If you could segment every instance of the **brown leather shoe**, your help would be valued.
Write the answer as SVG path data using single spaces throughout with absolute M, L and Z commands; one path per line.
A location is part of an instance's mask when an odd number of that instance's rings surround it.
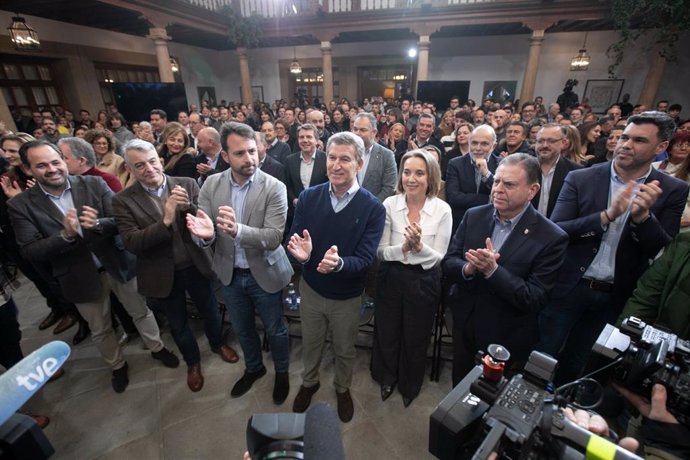
M 189 367 L 188 368 L 187 383 L 189 388 L 192 392 L 196 392 L 200 391 L 203 387 L 204 383 L 204 378 L 201 371 L 200 364 L 196 364 Z
M 235 363 L 239 361 L 239 357 L 235 351 L 230 347 L 226 345 L 221 345 L 221 346 L 212 350 L 215 353 L 220 355 L 223 360 L 229 363 Z
M 64 368 L 60 368 L 49 378 L 48 382 L 53 382 L 61 378 L 65 373 Z
M 53 334 L 59 334 L 67 330 L 77 324 L 77 319 L 73 316 L 69 314 L 63 316 L 53 331 Z
M 40 330 L 44 330 L 56 324 L 61 318 L 59 315 L 52 311 L 51 311 L 47 317 L 39 324 L 38 329 Z

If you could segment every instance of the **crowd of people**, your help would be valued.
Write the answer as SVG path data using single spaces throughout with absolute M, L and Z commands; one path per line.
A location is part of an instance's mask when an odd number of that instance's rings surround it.
M 280 405 L 289 397 L 289 337 L 283 314 L 283 289 L 299 274 L 304 372 L 292 409 L 303 413 L 320 387 L 319 371 L 328 337 L 333 350 L 338 413 L 343 423 L 352 420 L 354 408 L 350 392 L 363 291 L 374 298 L 376 322 L 370 370 L 385 402 L 397 389 L 406 408 L 420 393 L 434 318 L 442 305 L 453 314 L 453 383 L 457 384 L 474 365 L 475 352 L 497 342 L 511 350 L 508 372 L 518 372 L 534 348 L 559 359 L 556 385 L 572 381 L 583 373 L 592 346 L 604 325 L 632 313 L 689 339 L 690 305 L 677 291 L 687 292 L 687 242 L 690 225 L 690 120 L 680 120 L 681 106 L 660 100 L 654 110 L 630 103 L 627 95 L 600 116 L 570 97 L 545 105 L 541 97 L 522 103 L 484 101 L 479 105 L 453 97 L 443 112 L 425 101 L 365 99 L 358 106 L 345 99 L 301 108 L 296 103 L 193 105 L 170 120 L 165 110 L 152 109 L 147 120 L 128 123 L 114 106 L 92 119 L 85 109 L 76 121 L 70 110 L 36 111 L 31 118 L 14 115 L 18 133 L 5 132 L 0 140 L 3 164 L 0 218 L 4 264 L 18 267 L 45 297 L 50 313 L 38 327 L 60 333 L 78 324 L 75 345 L 90 336 L 112 371 L 113 390 L 126 391 L 129 368 L 118 343 L 138 333 L 155 359 L 169 367 L 178 367 L 179 359 L 160 339 L 160 324 L 166 323 L 187 366 L 187 386 L 196 393 L 204 384 L 199 347 L 187 321 L 187 295 L 199 311 L 211 349 L 231 364 L 241 359 L 223 340 L 215 290 L 218 286 L 241 347 L 245 370 L 230 392 L 239 398 L 267 373 L 254 314 L 263 322 L 275 370 L 273 401 Z M 19 359 L 16 308 L 10 299 L 3 308 L 2 348 L 15 350 L 2 363 L 7 369 Z

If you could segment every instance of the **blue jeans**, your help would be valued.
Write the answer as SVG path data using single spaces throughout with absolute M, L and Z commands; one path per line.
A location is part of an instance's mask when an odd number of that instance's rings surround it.
M 172 336 L 181 353 L 187 365 L 191 366 L 200 363 L 200 353 L 197 341 L 188 323 L 188 317 L 185 290 L 189 293 L 203 320 L 205 334 L 212 349 L 216 349 L 222 345 L 222 330 L 221 320 L 217 304 L 210 281 L 202 275 L 196 267 L 192 267 L 175 271 L 173 288 L 169 296 L 163 299 L 153 299 L 158 305 L 162 306 L 168 320 Z
M 269 293 L 262 289 L 250 273 L 234 273 L 231 283 L 223 288 L 222 292 L 233 327 L 238 336 L 244 355 L 245 363 L 247 372 L 258 372 L 264 367 L 262 358 L 261 341 L 255 327 L 255 313 L 259 314 L 267 334 L 276 373 L 288 372 L 289 366 L 289 342 L 288 331 L 284 321 L 281 292 Z

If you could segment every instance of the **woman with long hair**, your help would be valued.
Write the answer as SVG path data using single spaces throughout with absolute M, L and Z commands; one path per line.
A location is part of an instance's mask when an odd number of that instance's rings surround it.
M 374 342 L 371 367 L 372 376 L 380 385 L 381 397 L 384 401 L 390 397 L 397 385 L 405 407 L 409 406 L 419 393 L 423 381 L 426 364 L 426 355 L 434 317 L 441 298 L 441 275 L 440 264 L 445 254 L 451 237 L 452 217 L 449 205 L 437 198 L 441 181 L 440 168 L 437 161 L 424 150 L 412 150 L 402 157 L 396 190 L 397 194 L 386 199 L 383 204 L 386 211 L 385 226 L 377 253 L 380 264 L 377 277 Z
M 451 134 L 455 128 L 455 114 L 450 110 L 444 111 L 444 113 L 438 127 L 440 131 L 442 136 L 446 136 Z
M 400 123 L 396 123 L 390 127 L 387 132 L 382 138 L 382 144 L 387 148 L 394 152 L 396 151 L 396 147 L 399 142 L 404 139 L 405 130 L 404 126 Z
M 586 159 L 580 154 L 581 146 L 580 136 L 578 128 L 572 125 L 562 125 L 561 128 L 565 138 L 565 143 L 564 148 L 561 153 L 565 158 L 581 165 L 586 165 Z
M 112 174 L 118 178 L 123 188 L 129 186 L 134 180 L 126 169 L 123 157 L 115 154 L 116 142 L 113 136 L 109 131 L 103 130 L 89 129 L 84 136 L 84 140 L 91 144 L 94 150 L 97 162 L 96 167 L 100 170 Z
M 456 129 L 452 148 L 442 157 L 441 164 L 442 177 L 445 181 L 448 163 L 454 158 L 468 154 L 470 150 L 469 141 L 470 135 L 474 128 L 472 124 L 464 122 L 459 124 Z
M 655 168 L 679 179 L 690 183 L 690 132 L 686 131 L 677 131 L 672 138 L 667 149 L 668 154 L 668 158 L 662 161 L 651 163 Z M 690 195 L 681 217 L 681 231 L 690 231 Z
M 597 141 L 601 136 L 601 126 L 596 122 L 582 123 L 577 129 L 578 129 L 580 137 L 580 148 L 579 152 L 581 157 L 585 160 L 587 164 L 591 164 L 598 162 L 595 153 L 595 145 Z
M 332 120 L 328 130 L 333 134 L 350 130 L 350 124 L 349 119 L 345 118 L 345 113 L 342 108 L 337 108 L 332 112 L 331 117 Z
M 194 160 L 195 150 L 189 146 L 189 139 L 184 128 L 180 123 L 174 122 L 169 122 L 163 131 L 158 148 L 159 155 L 164 161 L 164 172 L 168 175 L 178 177 L 185 177 L 196 178 L 196 165 Z

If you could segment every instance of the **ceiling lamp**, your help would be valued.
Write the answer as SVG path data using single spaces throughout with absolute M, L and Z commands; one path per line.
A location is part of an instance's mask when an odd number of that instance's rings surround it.
M 571 59 L 570 68 L 571 71 L 584 71 L 588 69 L 591 59 L 587 52 L 586 48 L 587 32 L 585 34 L 583 45 L 576 56 Z
M 293 54 L 294 58 L 290 65 L 290 72 L 293 74 L 300 74 L 302 71 L 302 69 L 299 62 L 296 57 L 296 51 L 294 47 L 293 50 Z
M 12 18 L 12 23 L 8 30 L 10 34 L 11 40 L 14 44 L 17 50 L 35 50 L 40 48 L 40 41 L 37 33 L 31 26 L 27 25 L 25 19 L 22 17 L 16 16 Z
M 174 57 L 170 57 L 170 64 L 172 72 L 175 73 L 179 72 L 179 64 L 176 58 Z

